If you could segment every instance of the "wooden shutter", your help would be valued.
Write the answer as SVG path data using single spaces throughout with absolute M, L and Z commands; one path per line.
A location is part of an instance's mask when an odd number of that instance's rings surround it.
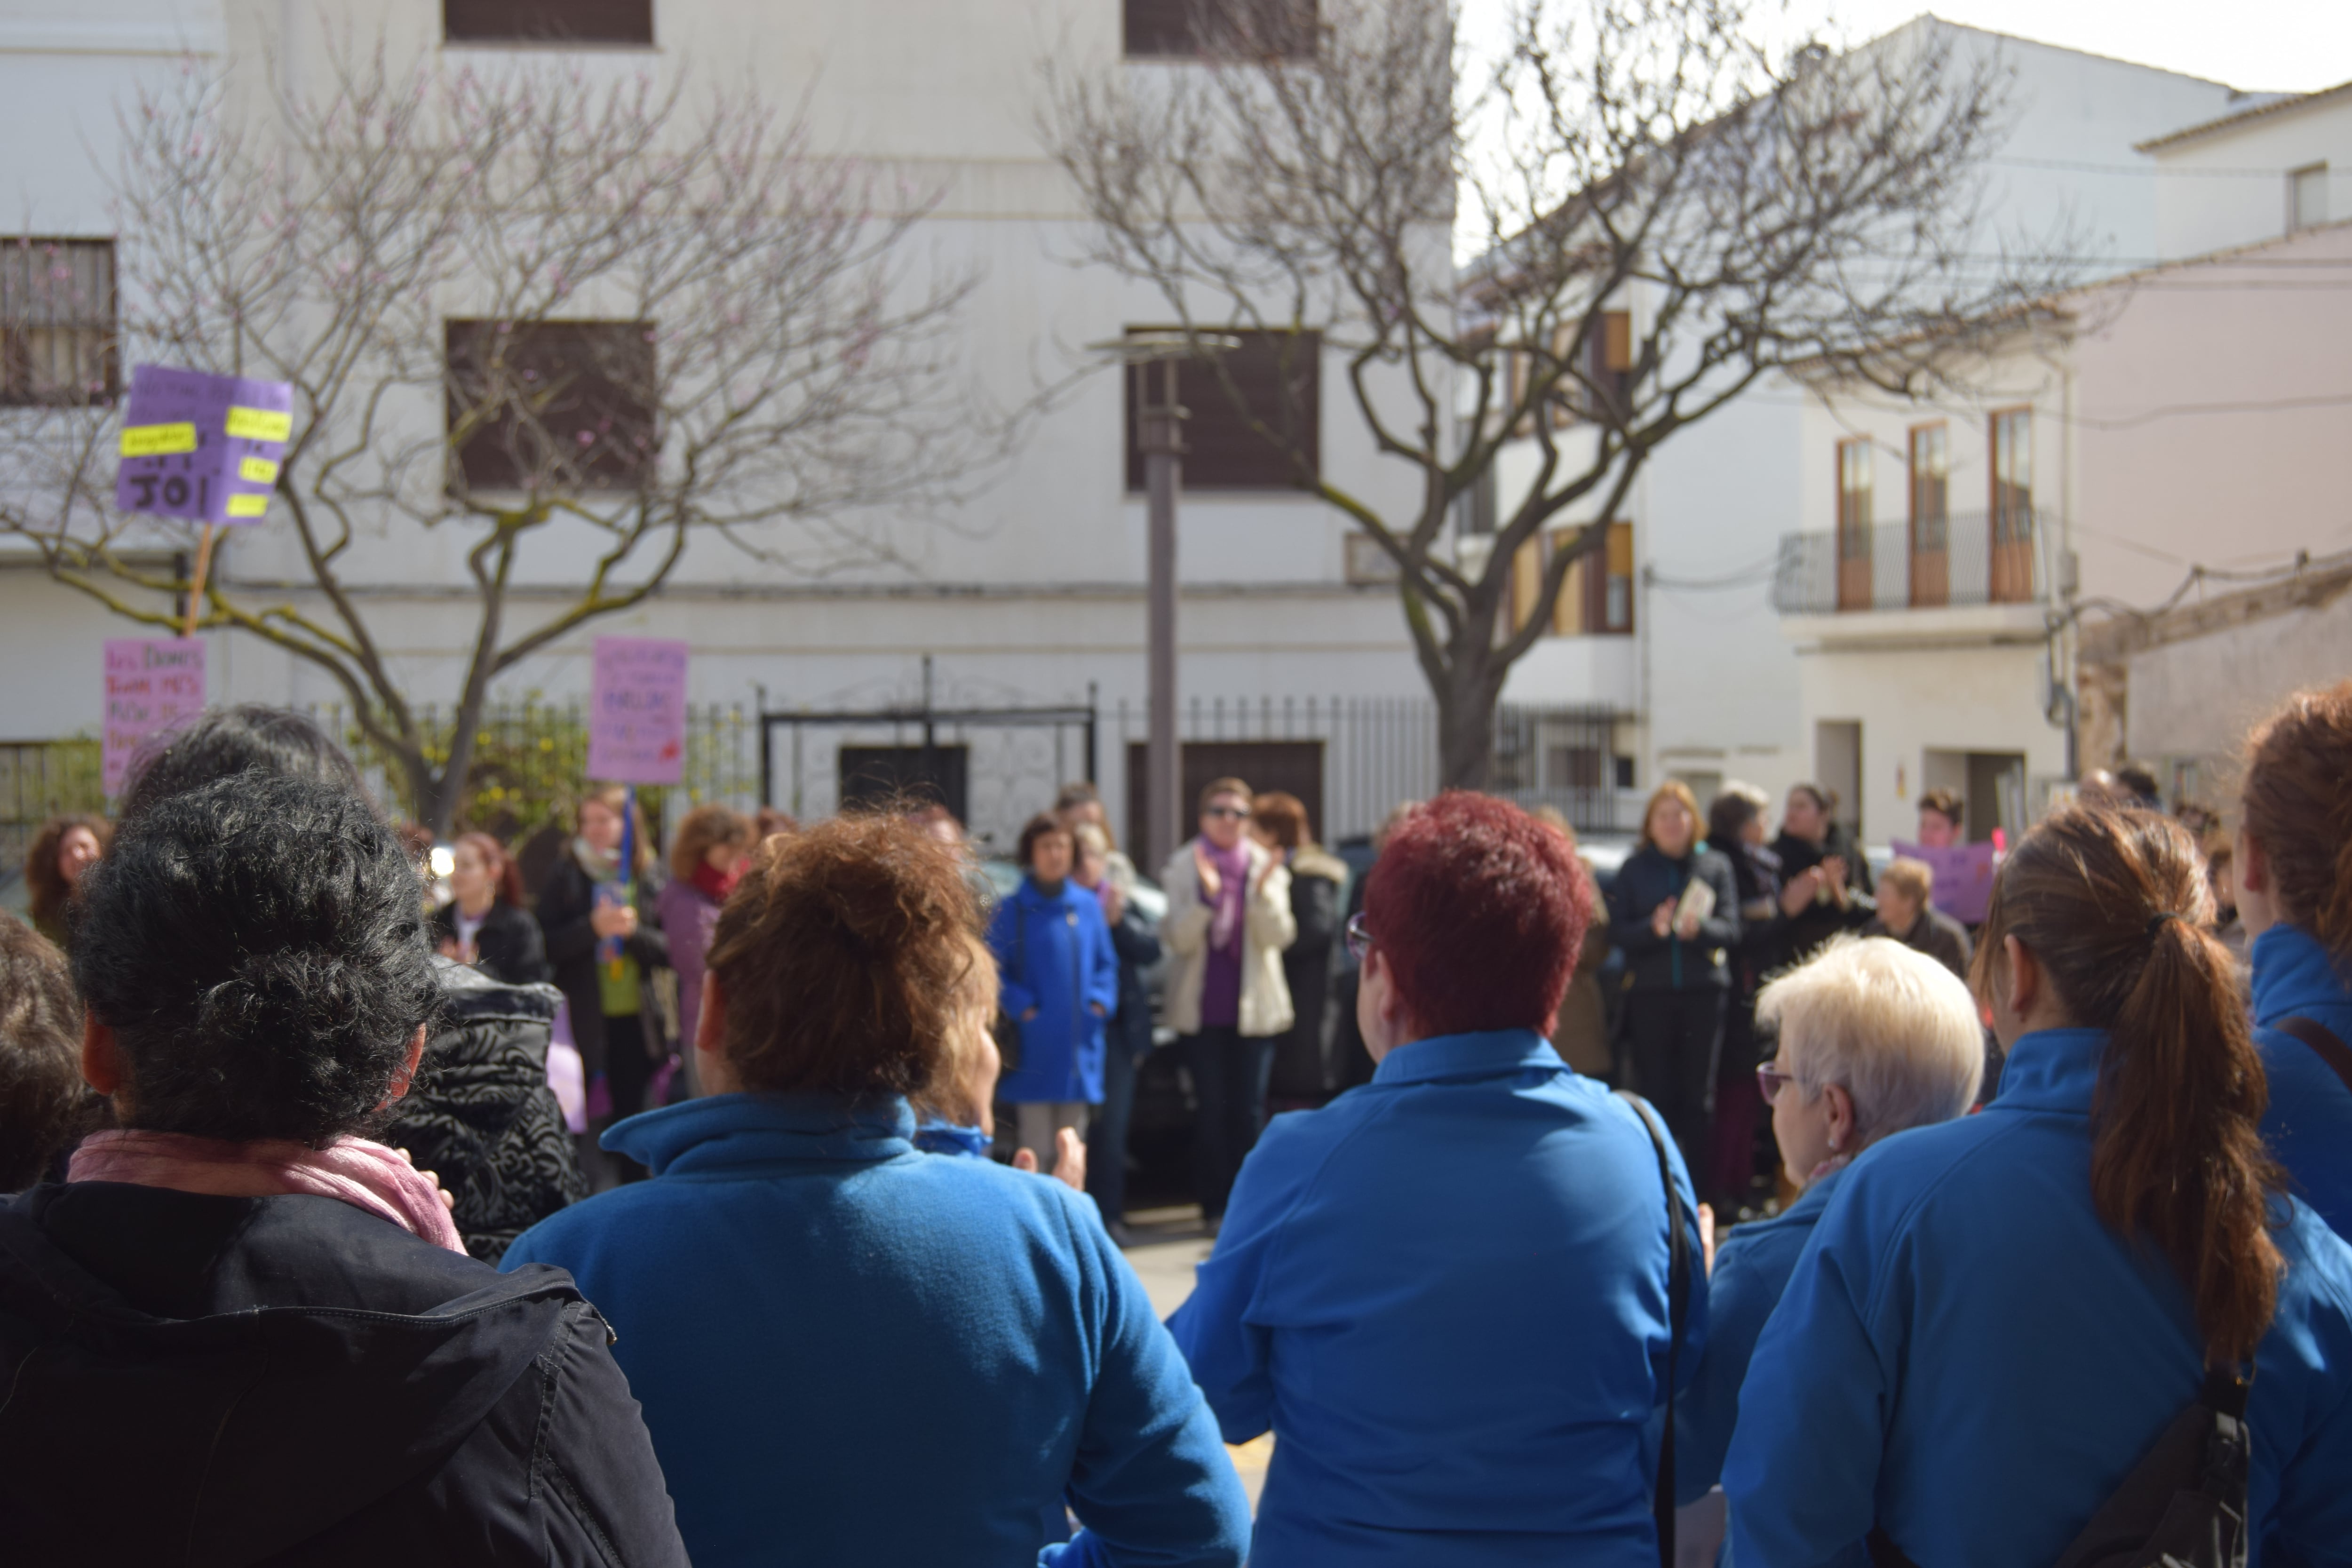
M 1591 575 L 1592 558 L 1588 554 L 1570 563 L 1552 609 L 1552 631 L 1555 636 L 1572 637 L 1585 635 L 1592 624 L 1586 605 L 1586 581 Z M 1581 530 L 1576 527 L 1555 531 L 1551 536 L 1551 552 L 1555 553 L 1574 549 Z
M 1601 336 L 1601 369 L 1613 373 L 1630 372 L 1633 365 L 1630 312 L 1622 310 L 1612 310 L 1603 313 Z

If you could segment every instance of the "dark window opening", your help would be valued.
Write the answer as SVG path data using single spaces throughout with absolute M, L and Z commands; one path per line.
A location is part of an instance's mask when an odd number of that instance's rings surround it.
M 652 324 L 629 321 L 545 321 L 520 323 L 456 319 L 446 323 L 447 428 L 456 449 L 452 479 L 472 490 L 630 490 L 650 479 L 658 453 Z
M 856 807 L 877 809 L 930 804 L 943 805 L 961 823 L 969 819 L 969 747 L 961 742 L 919 746 L 840 746 L 837 756 L 839 803 L 844 811 Z
M 1318 18 L 1316 0 L 1123 0 L 1123 43 L 1125 55 L 1131 58 L 1194 58 L 1212 54 L 1232 58 L 1304 59 L 1316 54 Z
M 1176 395 L 1189 416 L 1182 424 L 1181 482 L 1186 490 L 1285 490 L 1303 488 L 1297 460 L 1303 460 L 1309 479 L 1319 475 L 1319 333 L 1241 331 L 1239 346 L 1221 353 L 1221 368 L 1190 361 L 1177 367 Z M 1144 373 L 1131 367 L 1125 378 L 1125 418 L 1128 490 L 1139 494 L 1145 489 L 1145 464 L 1139 438 L 1139 386 Z M 1164 378 L 1155 370 L 1150 376 L 1152 397 L 1163 395 Z M 1235 394 L 1248 412 L 1235 405 Z
M 116 328 L 115 250 L 112 239 L 0 237 L 0 406 L 79 406 L 109 405 L 121 391 Z
M 444 0 L 445 38 L 451 43 L 605 44 L 648 46 L 653 44 L 653 0 Z

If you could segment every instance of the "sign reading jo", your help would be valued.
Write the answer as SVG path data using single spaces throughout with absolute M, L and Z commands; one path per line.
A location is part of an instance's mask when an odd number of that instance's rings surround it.
M 104 648 L 106 692 L 102 745 L 102 787 L 109 795 L 120 795 L 129 765 L 151 740 L 196 718 L 204 709 L 206 693 L 205 644 L 198 638 L 108 639 Z
M 120 445 L 116 506 L 120 510 L 219 524 L 251 524 L 263 519 L 291 433 L 291 384 L 143 364 L 135 367 Z
M 630 784 L 676 784 L 681 781 L 684 759 L 688 643 L 678 640 L 602 637 L 595 640 L 587 773 L 591 779 Z

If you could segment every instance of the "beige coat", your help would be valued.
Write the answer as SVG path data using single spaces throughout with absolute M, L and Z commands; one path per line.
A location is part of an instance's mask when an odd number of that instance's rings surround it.
M 1250 889 L 1245 901 L 1238 1022 L 1240 1035 L 1255 1037 L 1279 1036 L 1290 1027 L 1295 1015 L 1280 957 L 1297 937 L 1289 898 L 1290 871 L 1255 840 L 1247 840 Z M 1165 1001 L 1165 1021 L 1180 1035 L 1198 1034 L 1213 910 L 1202 901 L 1192 843 L 1188 842 L 1171 858 L 1160 879 L 1170 903 L 1159 934 L 1171 959 Z

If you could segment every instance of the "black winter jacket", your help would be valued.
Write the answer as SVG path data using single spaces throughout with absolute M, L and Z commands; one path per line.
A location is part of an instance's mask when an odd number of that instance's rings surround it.
M 1295 1021 L 1276 1041 L 1270 1077 L 1270 1089 L 1276 1097 L 1321 1102 L 1334 1089 L 1331 1063 L 1331 1003 L 1344 924 L 1342 893 L 1349 876 L 1348 865 L 1311 844 L 1297 851 L 1291 860 L 1291 904 L 1297 937 L 1282 956 Z
M 444 1006 L 416 1084 L 401 1101 L 384 1141 L 409 1150 L 418 1168 L 432 1170 L 456 1198 L 454 1217 L 472 1256 L 495 1265 L 520 1232 L 588 1194 L 572 1138 L 547 1078 L 548 1047 L 561 994 L 549 984 L 501 984 L 477 970 L 437 959 Z
M 530 913 L 500 900 L 490 907 L 476 934 L 477 967 L 493 979 L 516 985 L 547 983 L 552 978 L 540 925 Z M 431 937 L 436 945 L 457 935 L 457 905 L 454 900 L 436 909 L 431 919 Z
M 1721 854 L 1701 846 L 1682 859 L 1671 859 L 1654 846 L 1645 846 L 1628 857 L 1617 873 L 1609 894 L 1612 939 L 1626 957 L 1629 989 L 1635 991 L 1692 990 L 1729 985 L 1726 952 L 1740 941 L 1739 899 L 1731 866 Z M 1656 936 L 1651 921 L 1658 904 L 1680 899 L 1687 883 L 1696 878 L 1713 888 L 1716 903 L 1695 940 L 1686 942 L 1676 935 Z
M 1162 948 L 1152 924 L 1131 901 L 1124 906 L 1120 919 L 1108 926 L 1112 945 L 1118 962 L 1119 1002 L 1106 1031 L 1106 1049 L 1122 1045 L 1138 1058 L 1151 1048 L 1153 1018 L 1150 993 L 1143 973 L 1162 958 Z
M 599 942 L 591 925 L 595 885 L 569 851 L 555 865 L 538 894 L 536 910 L 554 982 L 568 1001 L 572 1036 L 589 1076 L 606 1071 L 605 1030 L 596 964 Z M 625 941 L 624 951 L 638 963 L 641 982 L 649 980 L 653 970 L 669 966 L 669 949 L 655 911 L 657 886 L 650 876 L 634 883 L 640 922 L 635 934 Z M 639 1015 L 646 1030 L 649 1054 L 663 1054 L 670 1042 L 654 1038 L 661 1015 L 647 985 Z
M 610 1352 L 607 1327 L 562 1271 L 538 1266 L 504 1276 L 337 1200 L 312 1196 L 226 1197 L 108 1183 L 39 1186 L 0 1207 L 0 1361 L 12 1378 L 0 1415 L 0 1549 L 12 1568 L 143 1568 L 164 1563 L 218 1568 L 509 1568 L 516 1564 L 680 1568 L 688 1562 L 642 1415 Z
M 1847 869 L 1848 903 L 1843 910 L 1832 902 L 1812 902 L 1784 926 L 1782 963 L 1801 962 L 1839 932 L 1858 931 L 1874 918 L 1874 882 L 1866 856 L 1850 843 L 1841 825 L 1833 822 L 1819 846 L 1783 831 L 1770 847 L 1780 860 L 1782 887 L 1830 857 L 1843 859 Z

